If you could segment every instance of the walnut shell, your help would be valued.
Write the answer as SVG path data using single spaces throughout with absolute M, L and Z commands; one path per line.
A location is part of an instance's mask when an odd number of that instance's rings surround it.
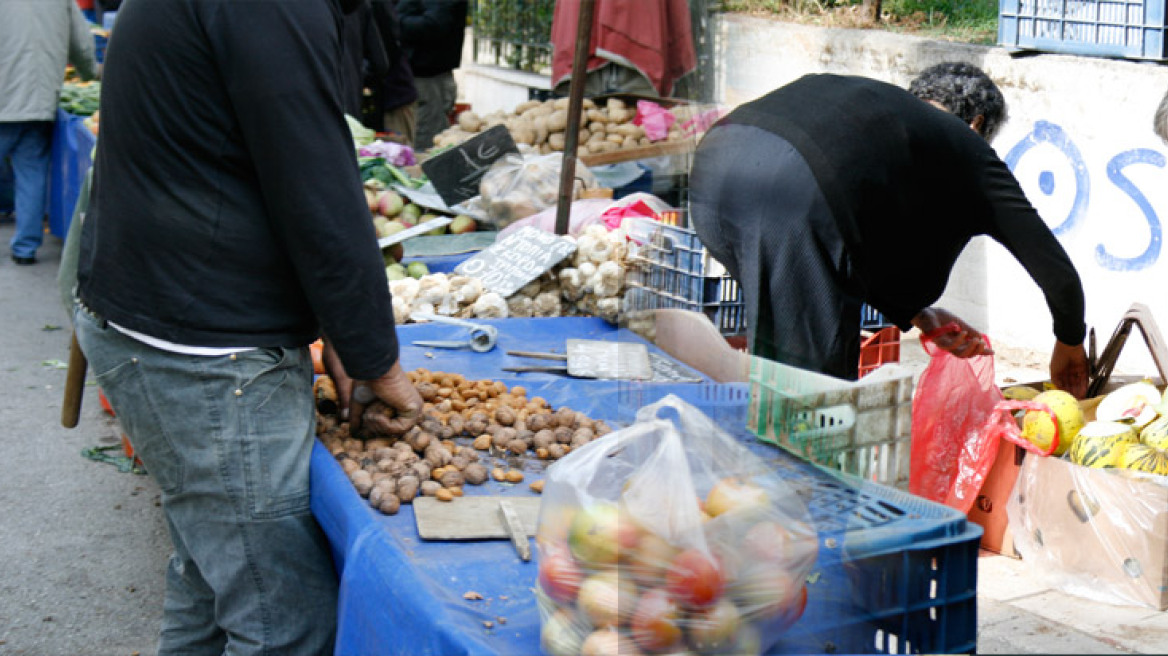
M 465 481 L 474 485 L 480 485 L 487 480 L 488 474 L 486 467 L 479 463 L 472 463 L 463 470 L 463 474 Z
M 401 499 L 396 495 L 391 494 L 385 496 L 378 507 L 378 510 L 383 513 L 389 515 L 394 515 L 400 510 Z
M 528 449 L 528 443 L 521 439 L 513 439 L 507 445 L 507 449 L 511 452 L 517 455 L 522 455 L 526 453 Z
M 449 488 L 461 486 L 465 481 L 463 473 L 457 470 L 451 469 L 447 469 L 439 480 L 442 486 L 446 488 Z

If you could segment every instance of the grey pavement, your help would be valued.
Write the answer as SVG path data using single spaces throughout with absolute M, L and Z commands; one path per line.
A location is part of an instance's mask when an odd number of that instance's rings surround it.
M 122 656 L 154 654 L 162 607 L 164 565 L 170 548 L 159 506 L 157 486 L 149 479 L 82 457 L 83 448 L 120 445 L 118 423 L 101 410 L 92 380 L 86 390 L 80 426 L 71 430 L 60 427 L 60 411 L 70 335 L 69 321 L 60 302 L 55 282 L 61 241 L 48 235 L 35 266 L 19 267 L 11 262 L 7 245 L 13 230 L 11 222 L 0 224 L 0 390 L 0 419 L 7 428 L 0 430 L 0 448 L 5 460 L 0 472 L 0 656 Z M 979 560 L 979 651 L 983 653 L 1090 654 L 1168 653 L 1168 614 L 1150 609 L 1104 605 L 1048 589 L 1023 561 L 985 553 Z M 910 336 L 902 346 L 902 362 L 920 364 L 920 348 Z

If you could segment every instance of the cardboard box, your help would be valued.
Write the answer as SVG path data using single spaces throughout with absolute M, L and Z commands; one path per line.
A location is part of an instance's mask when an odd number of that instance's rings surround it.
M 1015 545 L 1026 563 L 1057 589 L 1106 603 L 1150 606 L 1158 610 L 1168 609 L 1168 485 L 1163 478 L 1119 470 L 1089 469 L 1058 458 L 1027 457 L 1022 465 L 1008 506 L 1009 524 Z
M 1010 557 L 1021 558 L 1015 548 L 1012 534 L 1009 529 L 1007 505 L 1026 452 L 1011 442 L 1002 440 L 996 458 L 968 515 L 969 520 L 983 527 L 983 535 L 981 539 L 981 548 Z

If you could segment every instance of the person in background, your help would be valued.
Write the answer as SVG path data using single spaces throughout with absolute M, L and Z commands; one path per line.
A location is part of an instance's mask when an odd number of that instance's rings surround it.
M 367 82 L 371 80 L 379 80 L 388 72 L 390 64 L 376 23 L 374 19 L 370 0 L 359 0 L 357 8 L 346 16 L 344 26 L 344 47 L 346 64 L 342 69 L 343 106 L 345 113 L 360 121 L 363 119 Z
M 850 76 L 808 75 L 734 110 L 706 134 L 696 152 L 691 177 L 691 220 L 701 240 L 744 288 L 750 347 L 756 355 L 841 378 L 857 378 L 861 307 L 866 302 L 905 331 L 915 326 L 959 358 L 992 352 L 981 334 L 958 316 L 932 305 L 943 293 L 956 259 L 973 236 L 988 235 L 1010 251 L 1044 293 L 1052 316 L 1055 341 L 1050 366 L 1052 383 L 1080 398 L 1086 393 L 1088 366 L 1085 350 L 1084 294 L 1079 276 L 1064 249 L 1028 201 L 1013 174 L 988 144 L 1007 115 L 1000 89 L 979 69 L 966 63 L 944 63 L 924 70 L 907 91 L 885 82 Z
M 394 427 L 402 432 L 416 423 L 423 403 L 401 367 L 387 278 L 363 192 L 338 80 L 344 15 L 356 9 L 356 0 L 291 0 L 248 2 L 233 0 L 130 0 L 119 9 L 116 40 L 107 60 L 102 91 L 102 123 L 87 214 L 81 230 L 75 331 L 86 358 L 136 452 L 161 489 L 162 508 L 174 549 L 167 570 L 159 655 L 332 654 L 335 642 L 338 584 L 328 540 L 310 510 L 309 467 L 315 431 L 311 342 L 325 336 L 324 362 L 356 430 L 364 406 L 349 402 L 359 384 L 394 410 Z
M 692 32 L 690 9 L 687 0 L 606 0 L 596 3 L 589 56 L 586 66 L 585 97 L 616 93 L 629 93 L 650 96 L 672 96 L 679 80 L 696 69 L 697 61 Z M 580 4 L 580 0 L 561 0 L 555 3 L 551 38 L 553 44 L 552 81 L 554 94 L 561 96 L 568 95 L 575 51 Z
M 437 134 L 449 126 L 449 116 L 457 99 L 457 85 L 452 72 L 460 65 L 467 20 L 468 4 L 466 0 L 397 0 L 396 8 L 401 28 L 401 41 L 407 53 L 417 93 L 416 118 L 416 132 L 413 146 L 418 152 L 430 149 Z
M 73 65 L 83 80 L 91 80 L 98 76 L 94 39 L 75 0 L 0 0 L 0 151 L 0 160 L 10 159 L 15 182 L 14 201 L 16 228 L 10 243 L 12 261 L 19 265 L 35 265 L 37 251 L 43 241 L 46 192 L 49 175 L 52 134 L 57 112 L 58 99 L 67 63 Z
M 416 135 L 416 119 L 415 108 L 418 95 L 408 57 L 401 43 L 400 22 L 397 15 L 393 0 L 372 0 L 373 16 L 378 28 L 389 64 L 389 70 L 378 83 L 370 84 L 373 91 L 373 115 L 369 127 L 379 132 L 394 132 L 402 143 L 413 146 Z

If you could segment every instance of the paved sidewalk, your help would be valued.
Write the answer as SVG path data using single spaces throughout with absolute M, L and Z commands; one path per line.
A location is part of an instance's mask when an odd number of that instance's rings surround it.
M 120 443 L 117 423 L 100 410 L 94 386 L 87 387 L 80 426 L 68 431 L 59 424 L 64 371 L 58 365 L 68 360 L 69 323 L 59 301 L 55 281 L 61 243 L 50 235 L 38 255 L 40 262 L 32 267 L 15 267 L 7 249 L 13 224 L 0 222 L 0 371 L 0 422 L 0 447 L 5 458 L 0 480 L 0 656 L 124 656 L 153 654 L 161 615 L 164 566 L 170 549 L 157 500 L 159 491 L 153 481 L 81 457 L 82 448 Z M 1168 614 L 1147 609 L 1104 605 L 1048 590 L 1023 561 L 987 554 L 979 560 L 979 651 L 985 653 L 1092 654 L 1168 653 Z M 919 347 L 909 336 L 902 348 L 903 362 L 921 361 Z

